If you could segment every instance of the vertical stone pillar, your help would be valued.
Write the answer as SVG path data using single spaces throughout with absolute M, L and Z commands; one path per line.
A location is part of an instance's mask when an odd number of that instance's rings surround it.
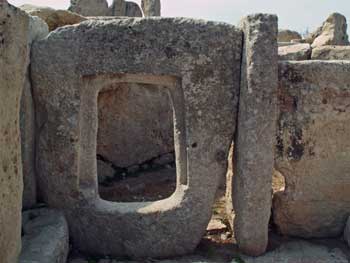
M 160 0 L 142 0 L 142 7 L 144 14 L 145 17 L 156 16 L 161 16 L 161 4 Z
M 21 246 L 21 223 L 22 193 L 23 189 L 20 140 L 19 120 L 20 98 L 25 79 L 25 75 L 28 62 L 28 37 L 29 17 L 22 11 L 8 4 L 7 1 L 0 0 L 0 101 L 0 203 L 0 259 L 1 263 L 13 263 L 17 261 Z
M 271 212 L 272 194 L 272 176 L 274 164 L 274 154 L 276 123 L 276 113 L 278 77 L 277 33 L 278 24 L 276 15 L 256 14 L 245 17 L 240 24 L 244 34 L 244 42 L 241 75 L 241 81 L 237 136 L 235 143 L 235 153 L 233 187 L 233 201 L 235 213 L 234 226 L 235 234 L 239 247 L 243 253 L 254 256 L 262 255 L 265 251 L 268 241 L 268 226 Z

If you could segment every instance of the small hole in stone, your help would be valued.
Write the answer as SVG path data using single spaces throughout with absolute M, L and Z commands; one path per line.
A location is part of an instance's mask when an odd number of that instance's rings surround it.
M 198 146 L 197 143 L 193 143 L 192 146 L 192 148 L 196 148 Z

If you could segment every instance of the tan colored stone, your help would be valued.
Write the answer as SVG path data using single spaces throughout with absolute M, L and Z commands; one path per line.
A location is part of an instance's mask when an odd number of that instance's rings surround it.
M 286 179 L 286 191 L 275 194 L 274 199 L 274 221 L 282 234 L 296 236 L 304 238 L 333 237 L 340 236 L 344 230 L 345 223 L 350 213 L 350 161 L 350 142 L 349 138 L 350 130 L 350 67 L 350 61 L 310 61 L 294 62 L 280 62 L 279 104 L 280 108 L 279 123 L 277 135 L 276 168 Z
M 298 32 L 290 30 L 285 30 L 279 30 L 278 35 L 278 42 L 291 42 L 292 40 L 301 39 L 302 39 L 301 35 Z
M 323 24 L 320 32 L 319 28 L 314 35 L 314 40 L 312 44 L 312 48 L 328 45 L 347 45 L 349 44 L 347 32 L 347 25 L 346 18 L 342 15 L 338 13 L 332 13 Z
M 311 49 L 312 51 L 310 44 L 305 43 L 307 44 L 295 44 L 287 46 L 279 47 L 278 50 L 279 60 L 307 60 L 310 58 L 311 54 Z
M 22 199 L 23 184 L 22 173 L 19 119 L 20 105 L 20 100 L 25 81 L 25 75 L 29 61 L 28 62 L 29 46 L 29 16 L 24 12 L 12 6 L 5 1 L 0 1 L 0 97 L 1 101 L 0 106 L 0 209 L 0 259 L 1 263 L 12 263 L 17 262 L 19 253 L 21 248 L 21 221 Z
M 108 2 L 105 0 L 71 0 L 71 4 L 68 10 L 75 13 L 79 14 L 83 16 L 107 16 L 109 15 Z
M 161 16 L 161 1 L 159 0 L 142 0 L 142 4 L 141 4 L 143 11 L 143 12 L 146 17 L 153 16 Z
M 312 50 L 312 52 L 311 59 L 318 60 L 350 60 L 350 46 L 321 46 L 323 47 L 318 47 Z
M 75 13 L 65 10 L 56 10 L 49 7 L 42 7 L 27 4 L 20 6 L 20 8 L 25 11 L 29 14 L 33 16 L 37 16 L 44 20 L 48 25 L 49 26 L 49 30 L 52 31 L 59 27 L 76 24 L 86 20 L 86 18 Z

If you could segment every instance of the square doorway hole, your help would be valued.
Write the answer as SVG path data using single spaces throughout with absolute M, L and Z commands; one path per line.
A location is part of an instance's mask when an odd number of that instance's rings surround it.
M 98 94 L 98 127 L 96 156 L 97 160 L 97 171 L 99 186 L 99 193 L 102 199 L 115 202 L 140 202 L 162 200 L 172 195 L 176 188 L 176 174 L 174 140 L 173 110 L 171 100 L 165 87 L 147 84 L 129 83 L 118 83 Z

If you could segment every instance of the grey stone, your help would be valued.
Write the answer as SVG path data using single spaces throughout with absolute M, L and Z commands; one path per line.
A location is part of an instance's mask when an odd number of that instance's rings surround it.
M 69 236 L 67 223 L 63 213 L 54 210 L 44 209 L 30 210 L 24 213 L 22 227 L 23 227 L 22 248 L 19 263 L 34 263 L 66 263 L 69 249 Z
M 30 20 L 28 15 L 24 12 L 7 3 L 7 1 L 1 0 L 0 3 L 0 97 L 1 101 L 0 106 L 0 199 L 0 258 L 2 263 L 12 263 L 17 262 L 18 257 L 21 247 L 21 220 L 22 198 L 23 185 L 22 174 L 19 116 L 21 95 L 25 82 L 25 75 L 28 63 L 29 45 L 29 26 Z
M 156 16 L 161 16 L 161 1 L 159 0 L 142 0 L 141 6 L 145 17 Z
M 282 29 L 278 31 L 278 42 L 291 42 L 292 40 L 301 39 L 302 39 L 301 35 L 298 32 L 286 29 Z
M 263 254 L 266 249 L 268 241 L 268 227 L 271 210 L 271 193 L 272 177 L 274 164 L 275 126 L 277 114 L 277 101 L 276 96 L 277 92 L 278 76 L 277 33 L 277 16 L 265 14 L 255 14 L 245 18 L 240 22 L 244 33 L 244 41 L 239 110 L 234 158 L 233 199 L 235 213 L 234 226 L 237 243 L 241 251 L 249 255 L 256 256 Z
M 126 1 L 124 0 L 113 0 L 113 2 L 109 9 L 110 9 L 110 12 L 111 16 L 125 16 L 126 12 Z
M 158 165 L 163 165 L 170 164 L 175 162 L 175 158 L 174 153 L 168 153 L 166 154 L 165 154 L 161 156 L 153 161 L 153 164 Z
M 350 46 L 323 46 L 321 47 L 313 48 L 311 58 L 315 60 L 350 60 Z
M 304 241 L 293 241 L 283 244 L 277 249 L 266 254 L 266 255 L 256 258 L 244 256 L 240 258 L 246 263 L 292 263 L 296 262 L 315 263 L 347 263 L 349 262 L 345 254 L 338 248 L 333 248 L 331 249 L 322 245 L 318 245 Z M 234 261 L 231 263 L 238 263 L 242 261 Z
M 126 5 L 125 16 L 130 17 L 143 17 L 143 14 L 141 9 L 137 3 L 129 1 L 126 1 Z
M 48 26 L 50 31 L 52 31 L 59 27 L 63 27 L 61 26 L 76 24 L 86 20 L 86 18 L 74 13 L 67 10 L 56 10 L 52 8 L 48 7 L 43 7 L 26 4 L 19 7 L 25 11 L 32 16 L 37 16 L 39 17 L 46 22 Z
M 135 165 L 141 164 L 156 157 L 174 151 L 174 143 L 173 110 L 169 96 L 162 87 L 151 85 L 144 85 L 132 83 L 116 84 L 114 89 L 99 93 L 98 100 L 98 119 L 97 154 L 108 160 L 117 167 L 126 168 Z
M 344 238 L 350 248 L 350 216 L 347 221 L 346 226 L 344 232 Z
M 349 44 L 347 32 L 347 24 L 345 16 L 342 15 L 338 13 L 332 13 L 323 24 L 322 27 L 321 31 L 316 32 L 319 34 L 315 37 L 315 38 L 312 44 L 312 48 L 328 45 L 347 45 Z
M 35 168 L 35 112 L 30 80 L 30 72 L 27 70 L 23 92 L 21 100 L 20 119 L 21 143 L 24 188 L 23 193 L 23 208 L 26 209 L 33 207 L 36 203 L 37 195 Z M 29 29 L 29 43 L 30 45 L 35 41 L 42 39 L 49 34 L 48 26 L 41 18 L 34 16 L 30 16 Z M 28 61 L 29 59 L 29 52 L 28 54 Z
M 158 257 L 162 258 L 189 253 L 198 245 L 211 217 L 214 200 L 220 177 L 225 175 L 228 151 L 235 130 L 236 108 L 238 101 L 240 63 L 242 47 L 242 32 L 229 24 L 179 18 L 123 19 L 86 21 L 78 25 L 59 28 L 43 40 L 35 43 L 33 49 L 32 74 L 38 115 L 37 120 L 39 131 L 37 162 L 41 188 L 44 199 L 51 207 L 62 208 L 68 219 L 72 241 L 79 250 L 98 255 L 125 256 L 141 258 Z M 171 197 L 156 202 L 130 203 L 115 203 L 102 200 L 98 197 L 96 167 L 96 144 L 98 111 L 97 98 L 99 92 L 117 87 L 121 83 L 137 83 L 163 86 L 169 92 L 174 110 L 174 130 L 177 171 L 177 189 Z
M 310 59 L 312 49 L 311 48 L 310 44 L 306 43 L 304 44 L 296 44 L 288 46 L 280 47 L 278 48 L 278 52 L 279 60 L 306 60 Z
M 83 16 L 105 16 L 109 15 L 108 2 L 105 0 L 71 0 L 71 4 L 68 10 L 75 13 L 79 14 Z
M 97 166 L 98 182 L 101 183 L 109 179 L 112 179 L 114 176 L 116 172 L 113 168 L 111 164 L 109 164 L 101 160 L 97 160 Z
M 276 163 L 276 169 L 285 177 L 286 185 L 285 191 L 276 193 L 274 197 L 274 222 L 282 234 L 296 236 L 304 238 L 335 237 L 340 236 L 344 230 L 344 226 L 350 211 L 350 179 L 349 175 L 350 167 L 350 141 L 348 140 L 350 131 L 350 116 L 349 112 L 350 98 L 350 61 L 308 61 L 296 62 L 279 62 L 279 101 L 280 109 L 277 134 Z

